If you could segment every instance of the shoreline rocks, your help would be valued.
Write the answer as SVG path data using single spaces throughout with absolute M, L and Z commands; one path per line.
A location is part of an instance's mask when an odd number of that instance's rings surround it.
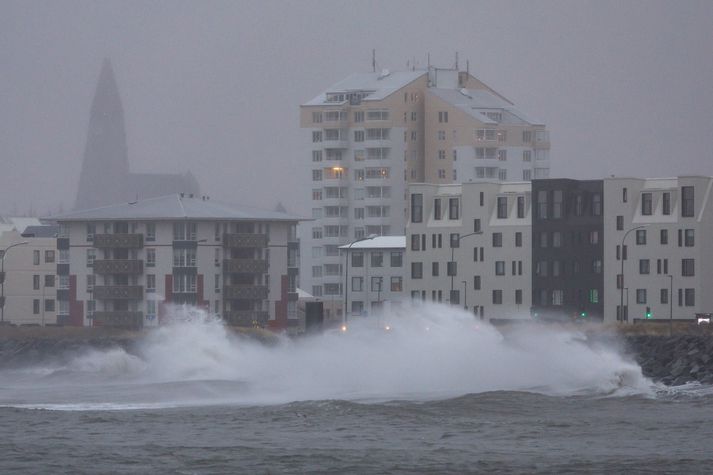
M 644 375 L 668 385 L 680 385 L 695 381 L 705 384 L 713 384 L 713 337 L 705 334 L 693 335 L 684 334 L 669 336 L 637 335 L 626 336 L 627 351 L 641 367 Z

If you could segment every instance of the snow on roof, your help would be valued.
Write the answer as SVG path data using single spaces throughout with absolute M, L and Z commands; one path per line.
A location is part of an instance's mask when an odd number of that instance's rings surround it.
M 51 217 L 51 219 L 58 221 L 109 220 L 159 220 L 182 219 L 213 220 L 257 220 L 280 221 L 297 221 L 303 218 L 285 213 L 235 205 L 188 195 L 173 194 L 164 196 L 85 210 L 74 211 Z
M 303 104 L 305 106 L 328 105 L 337 105 L 340 103 L 328 102 L 326 100 L 327 93 L 343 93 L 361 91 L 371 91 L 371 93 L 361 101 L 376 101 L 384 99 L 398 90 L 419 78 L 427 74 L 425 70 L 417 70 L 413 71 L 397 71 L 384 74 L 386 72 L 355 73 L 340 81 L 333 85 L 311 100 Z
M 340 246 L 340 249 L 405 249 L 406 245 L 406 236 L 380 236 L 371 239 L 367 239 L 350 244 Z
M 522 112 L 514 107 L 507 101 L 487 90 L 483 89 L 463 89 L 457 90 L 453 89 L 433 88 L 429 88 L 430 92 L 446 102 L 460 109 L 472 117 L 481 122 L 488 124 L 495 124 L 500 123 L 518 125 L 543 125 L 542 122 L 530 119 Z M 499 123 L 484 115 L 489 110 L 502 110 L 502 119 Z
M 29 226 L 39 226 L 42 224 L 38 218 L 30 217 L 16 217 L 0 216 L 0 233 L 5 231 L 16 230 L 20 233 L 23 233 L 25 229 Z

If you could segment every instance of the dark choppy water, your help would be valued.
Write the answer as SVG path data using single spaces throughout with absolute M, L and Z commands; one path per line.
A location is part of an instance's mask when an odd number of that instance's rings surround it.
M 701 395 L 690 389 L 654 398 L 636 396 L 599 398 L 550 396 L 519 392 L 493 392 L 433 402 L 360 403 L 341 401 L 319 401 L 255 407 L 213 406 L 151 410 L 64 411 L 0 408 L 0 473 L 438 473 L 497 472 L 534 473 L 557 472 L 668 473 L 710 473 L 713 468 L 713 424 L 712 397 Z
M 586 335 L 564 330 L 527 328 L 504 336 L 457 310 L 426 306 L 407 314 L 356 323 L 345 333 L 335 333 L 269 346 L 233 338 L 219 323 L 203 317 L 164 327 L 149 336 L 134 355 L 120 349 L 88 350 L 29 367 L 0 369 L 0 474 L 15 473 L 452 473 L 540 473 L 563 472 L 596 473 L 713 473 L 713 388 L 698 386 L 666 388 L 643 378 L 639 367 L 622 355 L 616 345 L 587 341 Z

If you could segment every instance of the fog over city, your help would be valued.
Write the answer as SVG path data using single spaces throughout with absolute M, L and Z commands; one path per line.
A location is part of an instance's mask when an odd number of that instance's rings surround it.
M 377 69 L 398 70 L 426 66 L 428 53 L 434 66 L 453 67 L 457 51 L 462 66 L 468 60 L 470 72 L 546 125 L 551 135 L 551 177 L 600 178 L 612 175 L 665 176 L 692 174 L 713 175 L 713 153 L 706 143 L 713 134 L 713 2 L 707 1 L 568 1 L 526 2 L 422 1 L 177 2 L 34 2 L 2 0 L 0 10 L 0 214 L 48 214 L 73 207 L 87 134 L 90 107 L 104 57 L 111 59 L 123 105 L 132 173 L 194 173 L 203 192 L 217 199 L 273 208 L 280 200 L 293 212 L 305 213 L 310 195 L 303 185 L 309 172 L 298 116 L 300 105 L 352 72 L 371 71 L 372 49 L 376 49 Z

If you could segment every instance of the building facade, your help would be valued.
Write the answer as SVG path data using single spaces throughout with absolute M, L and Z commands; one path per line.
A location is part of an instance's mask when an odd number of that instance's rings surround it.
M 602 180 L 581 181 L 568 179 L 532 180 L 533 213 L 532 228 L 532 288 L 533 316 L 543 319 L 566 320 L 574 318 L 583 318 L 602 321 L 604 313 L 604 266 L 603 259 L 604 239 L 604 197 Z
M 401 304 L 405 297 L 404 286 L 404 266 L 405 236 L 388 236 L 362 240 L 352 244 L 339 247 L 344 254 L 345 270 L 342 281 L 347 284 L 344 302 L 347 318 L 372 315 L 385 311 Z
M 713 225 L 713 177 L 682 176 L 675 178 L 651 179 L 625 178 L 608 178 L 603 181 L 604 205 L 604 306 L 605 320 L 612 322 L 622 320 L 631 323 L 638 320 L 694 319 L 696 313 L 713 313 Z
M 278 329 L 287 327 L 295 312 L 298 267 L 297 218 L 286 214 L 238 207 L 201 197 L 179 194 L 70 213 L 56 217 L 60 227 L 57 243 L 59 258 L 57 268 L 60 284 L 57 292 L 59 323 L 75 325 L 154 326 L 170 316 L 170 306 L 188 304 L 201 307 L 222 317 L 227 323 L 239 326 L 267 326 Z
M 547 177 L 549 173 L 549 139 L 544 125 L 530 121 L 505 98 L 467 72 L 429 67 L 425 70 L 355 74 L 334 85 L 301 107 L 300 123 L 306 134 L 306 154 L 310 159 L 309 176 L 313 220 L 301 228 L 303 266 L 300 285 L 315 296 L 327 299 L 341 297 L 344 291 L 335 267 L 339 264 L 339 246 L 372 234 L 383 236 L 404 235 L 407 218 L 407 184 L 429 182 L 443 184 L 477 181 L 503 181 Z
M 512 183 L 482 182 L 456 185 L 416 184 L 410 186 L 410 215 L 406 237 L 406 289 L 411 298 L 459 305 L 482 319 L 510 319 L 529 318 L 531 301 L 531 186 L 529 182 Z
M 56 292 L 57 285 L 56 272 L 56 262 L 57 258 L 56 241 L 57 228 L 53 226 L 30 226 L 24 230 L 34 230 L 30 233 L 22 234 L 18 230 L 6 231 L 0 234 L 0 258 L 4 272 L 0 272 L 0 284 L 2 291 L 0 298 L 0 309 L 3 322 L 19 325 L 40 325 L 55 324 L 57 311 Z

